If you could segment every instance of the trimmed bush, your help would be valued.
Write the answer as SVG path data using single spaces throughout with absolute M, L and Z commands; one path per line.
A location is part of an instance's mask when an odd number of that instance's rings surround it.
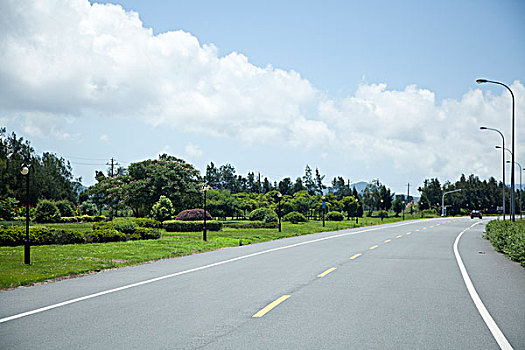
M 40 200 L 36 208 L 35 215 L 35 221 L 42 223 L 50 223 L 59 222 L 61 217 L 60 212 L 54 202 L 47 200 Z
M 63 215 L 60 220 L 61 223 L 76 223 L 80 221 L 80 217 L 74 216 L 68 217 L 64 217 Z
M 257 221 L 258 220 L 263 221 L 267 214 L 275 215 L 273 216 L 277 217 L 277 214 L 272 209 L 268 208 L 260 208 L 253 210 L 249 215 L 249 219 L 253 221 Z
M 307 222 L 307 221 L 306 217 L 302 214 L 294 211 L 287 214 L 282 218 L 284 219 L 282 220 L 291 222 L 292 224 L 296 224 L 300 222 Z
M 132 234 L 136 231 L 138 226 L 132 221 L 119 221 L 121 222 L 117 222 L 113 223 L 114 228 L 118 231 L 127 234 Z
M 162 228 L 162 223 L 159 221 L 153 219 L 145 218 L 128 218 L 125 220 L 134 222 L 138 227 L 157 228 Z M 121 219 L 117 219 L 114 221 L 118 221 Z
M 88 242 L 95 243 L 102 243 L 111 242 L 126 241 L 126 236 L 125 234 L 114 229 L 104 229 L 100 230 L 95 230 L 91 232 L 88 236 Z
M 326 219 L 329 221 L 343 221 L 344 219 L 344 215 L 341 213 L 337 211 L 332 211 L 327 214 Z
M 171 220 L 163 222 L 163 227 L 169 232 L 197 232 L 203 230 L 203 221 L 188 221 L 174 220 Z M 222 228 L 222 223 L 215 221 L 206 221 L 206 227 L 208 231 L 220 231 Z
M 71 217 L 75 215 L 74 209 L 72 203 L 67 200 L 62 200 L 55 202 L 55 203 L 60 213 L 61 217 Z
M 190 209 L 184 210 L 178 214 L 175 218 L 175 220 L 182 221 L 190 221 L 203 220 L 204 218 L 204 209 L 200 209 L 196 208 L 198 209 Z M 213 220 L 212 216 L 206 211 L 206 216 L 207 220 Z
M 84 233 L 71 230 L 55 229 L 39 226 L 31 226 L 29 233 L 31 245 L 67 244 L 72 244 L 85 243 L 86 239 Z M 24 245 L 25 241 L 26 233 L 25 227 L 21 226 L 0 226 L 0 246 L 13 246 Z
M 144 227 L 138 227 L 134 233 L 135 235 L 139 235 L 140 239 L 158 239 L 161 237 L 161 233 L 159 229 L 150 228 Z
M 266 223 L 264 222 L 258 221 L 256 222 L 242 222 L 224 223 L 223 226 L 226 227 L 236 229 L 262 229 L 266 228 L 271 229 L 278 228 L 278 223 L 276 222 L 270 222 Z

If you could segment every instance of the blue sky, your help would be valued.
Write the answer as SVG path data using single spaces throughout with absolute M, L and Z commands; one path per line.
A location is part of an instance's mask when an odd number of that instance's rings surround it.
M 519 138 L 525 134 L 524 114 L 525 8 L 524 1 L 273 1 L 257 2 L 235 1 L 110 1 L 114 6 L 75 1 L 6 2 L 1 4 L 0 30 L 8 34 L 0 38 L 0 53 L 5 63 L 0 70 L 0 124 L 30 140 L 38 151 L 52 151 L 71 160 L 76 175 L 87 185 L 94 183 L 94 170 L 105 168 L 104 163 L 113 156 L 124 165 L 166 152 L 185 159 L 202 171 L 211 160 L 218 165 L 231 162 L 242 176 L 249 171 L 259 172 L 273 181 L 303 175 L 306 164 L 319 169 L 328 180 L 340 175 L 354 182 L 378 178 L 397 192 L 404 192 L 408 181 L 415 188 L 431 177 L 455 181 L 463 173 L 501 179 L 501 154 L 493 150 L 500 136 L 478 131 L 481 125 L 500 128 L 510 143 L 510 96 L 498 86 L 477 86 L 475 79 L 484 77 L 508 83 L 516 94 L 517 161 L 524 143 Z

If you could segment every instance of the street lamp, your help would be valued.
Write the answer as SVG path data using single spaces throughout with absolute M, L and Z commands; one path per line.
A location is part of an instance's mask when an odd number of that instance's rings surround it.
M 499 133 L 502 138 L 502 155 L 503 163 L 502 168 L 503 176 L 502 174 L 503 188 L 502 194 L 503 200 L 502 198 L 503 206 L 503 220 L 505 220 L 505 149 L 505 142 L 503 134 L 498 130 L 494 128 L 491 128 L 483 126 L 479 128 L 482 130 L 489 130 L 494 131 Z
M 522 194 L 521 194 L 523 190 L 522 189 L 522 177 L 523 167 L 519 164 L 521 163 L 515 162 L 519 167 L 520 169 L 520 185 L 519 202 L 520 216 L 520 220 L 522 220 L 522 209 L 521 200 Z M 507 163 L 510 163 L 510 161 L 507 161 Z
M 325 209 L 326 207 L 325 196 L 322 196 L 322 206 L 323 222 L 323 227 L 325 227 Z
M 30 248 L 29 225 L 29 180 L 30 166 L 28 163 L 27 165 L 23 164 L 21 170 L 21 174 L 26 177 L 26 235 L 24 247 L 24 262 L 26 265 L 30 265 Z
M 278 226 L 279 232 L 281 232 L 281 209 L 280 202 L 281 204 L 282 195 L 279 191 L 277 194 L 278 200 L 278 221 L 279 219 Z
M 207 241 L 207 232 L 206 221 L 207 217 L 206 212 L 206 194 L 207 190 L 210 190 L 211 188 L 209 185 L 205 184 L 203 185 L 204 199 L 204 203 L 203 222 L 203 241 Z
M 515 222 L 514 194 L 515 184 L 514 177 L 515 147 L 514 149 L 515 139 L 515 100 L 514 95 L 511 89 L 506 85 L 500 82 L 487 80 L 488 79 L 478 79 L 475 81 L 479 84 L 484 83 L 490 83 L 497 84 L 503 86 L 510 92 L 512 99 L 512 147 L 511 145 L 512 153 L 512 161 L 511 168 L 512 166 L 511 181 L 511 214 L 512 222 Z
M 440 216 L 445 216 L 445 212 L 444 201 L 445 195 L 456 192 L 459 192 L 463 190 L 461 189 L 456 189 L 458 190 L 454 190 L 446 192 L 442 195 L 442 215 Z

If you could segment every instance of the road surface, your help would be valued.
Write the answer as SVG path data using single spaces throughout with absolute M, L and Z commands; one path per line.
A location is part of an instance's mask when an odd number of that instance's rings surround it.
M 464 218 L 413 221 L 297 237 L 156 262 L 138 266 L 107 271 L 74 279 L 0 292 L 0 349 L 354 349 L 496 349 L 510 345 L 515 349 L 525 349 L 525 269 L 495 252 L 489 242 L 481 238 L 487 220 Z

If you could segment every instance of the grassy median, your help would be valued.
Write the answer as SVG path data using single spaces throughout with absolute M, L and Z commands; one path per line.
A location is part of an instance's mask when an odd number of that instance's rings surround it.
M 250 244 L 289 237 L 329 231 L 401 221 L 400 218 L 385 218 L 382 223 L 380 218 L 360 218 L 358 225 L 354 221 L 326 222 L 324 228 L 321 221 L 310 221 L 306 223 L 294 224 L 282 222 L 282 233 L 275 229 L 241 229 L 225 228 L 217 232 L 208 232 L 208 242 L 202 242 L 202 232 L 179 233 L 162 231 L 162 238 L 155 240 L 146 240 L 106 243 L 36 246 L 31 247 L 31 265 L 24 265 L 24 246 L 0 247 L 0 289 L 12 288 L 44 281 L 90 273 L 106 269 L 139 264 L 160 259 L 176 257 L 214 250 L 222 248 Z M 82 230 L 87 230 L 91 229 L 91 224 L 50 224 L 49 227 Z

